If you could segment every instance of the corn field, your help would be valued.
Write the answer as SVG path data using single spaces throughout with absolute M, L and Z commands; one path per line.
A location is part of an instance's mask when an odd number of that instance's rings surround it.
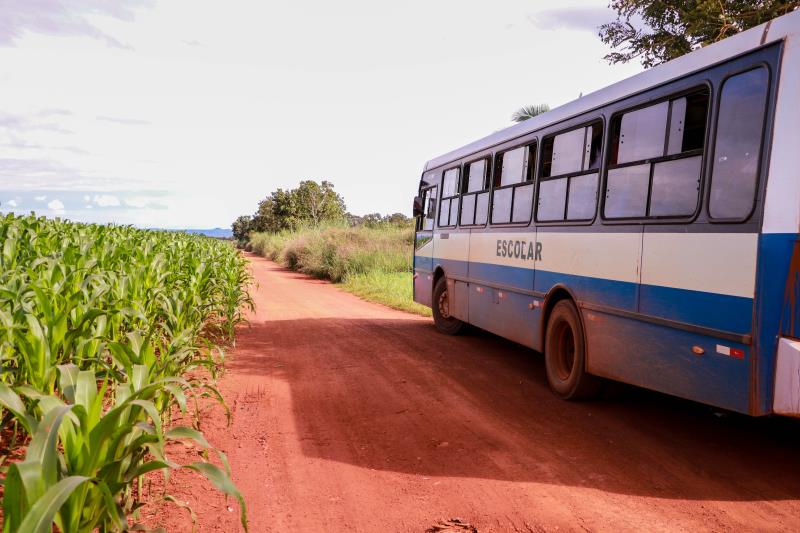
M 141 529 L 136 523 L 136 511 L 142 504 L 142 476 L 150 471 L 189 468 L 207 477 L 219 490 L 239 500 L 242 524 L 246 527 L 245 504 L 230 478 L 228 464 L 223 453 L 212 448 L 198 429 L 197 413 L 186 407 L 202 395 L 222 400 L 208 375 L 214 376 L 223 353 L 219 345 L 233 339 L 235 326 L 243 320 L 242 309 L 253 305 L 246 290 L 250 280 L 244 259 L 226 242 L 183 234 L 140 230 L 129 227 L 87 225 L 27 216 L 8 215 L 0 219 L 0 413 L 2 424 L 0 455 L 24 446 L 24 459 L 15 462 L 1 456 L 3 475 L 3 532 L 51 532 L 54 524 L 63 533 Z M 166 455 L 167 442 L 188 440 L 205 451 L 202 461 L 178 465 Z M 179 410 L 195 423 L 186 427 L 169 425 L 170 414 Z

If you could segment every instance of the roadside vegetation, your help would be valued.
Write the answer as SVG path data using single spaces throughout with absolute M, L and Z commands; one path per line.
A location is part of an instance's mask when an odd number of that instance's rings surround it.
M 414 302 L 412 296 L 413 227 L 409 223 L 399 224 L 383 222 L 376 224 L 350 226 L 344 223 L 282 231 L 275 233 L 255 233 L 250 236 L 249 246 L 253 252 L 301 272 L 337 283 L 344 289 L 366 299 L 398 309 L 423 315 L 430 315 L 429 309 Z
M 233 339 L 234 328 L 242 319 L 243 306 L 252 305 L 246 288 L 250 280 L 245 261 L 230 243 L 199 236 L 111 226 L 87 225 L 27 216 L 8 215 L 0 219 L 0 410 L 2 420 L 3 532 L 50 532 L 54 526 L 64 533 L 130 530 L 143 500 L 143 477 L 147 472 L 187 468 L 206 476 L 218 489 L 238 500 L 242 524 L 246 527 L 245 505 L 230 477 L 226 456 L 211 447 L 200 431 L 195 399 L 204 395 L 222 399 L 207 376 L 215 377 L 223 353 L 220 345 Z M 177 465 L 165 453 L 169 441 L 187 441 L 204 452 L 199 461 Z M 195 424 L 180 427 L 169 423 L 171 414 L 181 411 Z
M 429 309 L 414 302 L 412 289 L 414 229 L 412 219 L 400 213 L 383 216 L 377 213 L 358 216 L 347 213 L 344 200 L 327 181 L 317 182 L 308 180 L 300 183 L 297 188 L 289 190 L 278 189 L 259 203 L 257 211 L 252 215 L 239 217 L 232 225 L 234 237 L 240 246 L 295 270 L 339 284 L 344 289 L 366 299 L 398 309 L 423 315 L 430 315 Z

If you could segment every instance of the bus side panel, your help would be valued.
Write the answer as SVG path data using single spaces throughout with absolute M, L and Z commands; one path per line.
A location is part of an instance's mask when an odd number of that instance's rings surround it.
M 525 231 L 513 232 L 473 232 L 470 237 L 469 252 L 469 278 L 524 291 L 532 291 L 534 283 L 535 259 L 537 251 L 536 233 L 527 229 Z
M 476 326 L 508 339 L 529 347 L 534 348 L 537 330 L 534 326 L 541 321 L 541 306 L 533 303 L 537 300 L 533 296 L 522 294 L 512 291 L 498 289 L 470 282 L 469 289 L 469 313 L 470 323 Z
M 547 295 L 557 284 L 566 287 L 579 302 L 585 302 L 632 311 L 636 311 L 640 270 L 642 236 L 641 229 L 621 233 L 543 231 L 540 227 L 537 237 L 541 245 L 541 256 L 537 259 L 536 268 L 535 290 Z
M 471 280 L 469 291 L 469 311 L 470 323 L 478 327 L 531 347 L 536 336 L 539 320 L 536 315 L 539 309 L 533 305 L 534 298 L 530 294 L 534 287 L 536 244 L 536 234 L 526 229 L 518 232 L 473 232 L 470 237 L 469 256 L 469 276 Z M 502 285 L 502 288 L 493 288 L 481 283 Z
M 758 233 L 690 233 L 651 231 L 644 233 L 639 312 L 646 315 L 743 335 L 751 333 L 758 247 Z
M 469 241 L 470 237 L 469 231 L 459 230 L 437 229 L 434 235 L 434 268 L 439 265 L 444 269 L 445 273 L 448 278 L 454 277 L 465 278 L 468 274 Z
M 749 390 L 750 362 L 754 354 L 749 346 L 630 318 L 584 309 L 583 314 L 587 337 L 587 359 L 589 373 L 743 413 L 749 412 Z M 697 348 L 703 349 L 703 354 L 694 353 Z

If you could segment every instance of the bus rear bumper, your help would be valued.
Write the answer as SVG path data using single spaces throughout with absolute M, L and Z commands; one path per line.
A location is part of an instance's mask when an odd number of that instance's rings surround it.
M 773 404 L 773 412 L 777 414 L 796 417 L 800 417 L 800 341 L 786 338 L 780 338 L 778 346 L 775 376 L 775 384 Z

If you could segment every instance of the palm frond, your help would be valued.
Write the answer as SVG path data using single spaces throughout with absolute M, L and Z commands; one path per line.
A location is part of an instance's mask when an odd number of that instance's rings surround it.
M 537 104 L 535 105 L 530 105 L 524 106 L 515 112 L 513 114 L 511 118 L 515 122 L 519 123 L 551 110 L 548 104 Z

